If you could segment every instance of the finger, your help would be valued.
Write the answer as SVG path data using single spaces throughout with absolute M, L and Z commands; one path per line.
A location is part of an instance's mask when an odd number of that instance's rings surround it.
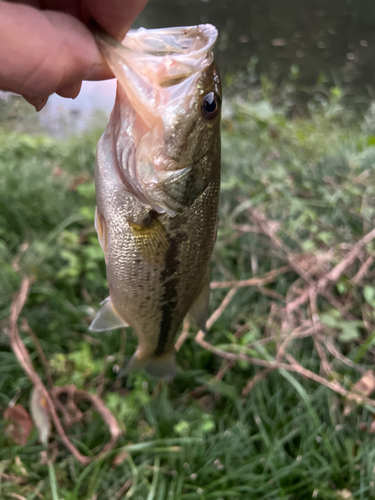
M 82 83 L 80 83 L 69 85 L 56 90 L 56 93 L 62 97 L 74 99 L 79 95 L 81 89 Z M 32 97 L 24 95 L 24 99 L 28 102 L 35 107 L 36 111 L 38 112 L 42 110 L 46 104 L 48 100 L 48 96 L 42 97 Z
M 144 8 L 148 0 L 108 0 L 104 2 L 101 0 L 82 0 L 82 12 L 83 20 L 86 24 L 93 18 L 104 30 L 121 40 L 130 28 L 135 19 Z
M 74 99 L 79 95 L 81 89 L 82 83 L 83 82 L 79 82 L 70 85 L 64 86 L 58 89 L 57 89 L 56 93 L 62 97 Z
M 77 85 L 84 79 L 99 79 L 111 77 L 112 75 L 101 56 L 94 39 L 89 31 L 80 21 L 66 14 L 48 11 L 40 11 L 25 5 L 17 5 L 0 1 L 0 89 L 11 91 L 33 98 L 44 98 L 58 90 L 70 85 Z
M 23 0 L 23 3 L 27 3 L 41 9 L 46 9 L 55 10 L 67 13 L 79 19 L 87 25 L 93 19 L 106 31 L 119 39 L 123 38 L 135 19 L 145 6 L 148 0 L 46 0 Z
M 25 96 L 24 94 L 23 98 L 33 106 L 34 106 L 36 111 L 38 112 L 42 110 L 46 104 L 48 100 L 48 97 L 33 97 Z

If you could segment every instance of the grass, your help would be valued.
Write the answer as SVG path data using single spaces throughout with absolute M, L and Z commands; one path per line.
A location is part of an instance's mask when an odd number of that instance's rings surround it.
M 224 499 L 375 499 L 373 418 L 374 406 L 358 405 L 344 417 L 344 399 L 326 387 L 295 372 L 281 369 L 268 372 L 244 360 L 246 356 L 273 363 L 285 338 L 298 327 L 300 334 L 285 347 L 302 367 L 349 390 L 374 363 L 374 265 L 356 281 L 352 279 L 375 250 L 372 240 L 358 252 L 358 257 L 325 291 L 287 315 L 285 307 L 310 286 L 300 277 L 311 271 L 309 279 L 316 283 L 347 256 L 357 241 L 373 229 L 374 203 L 375 127 L 370 107 L 365 115 L 356 115 L 340 90 L 310 89 L 305 100 L 309 104 L 301 111 L 292 88 L 276 93 L 270 82 L 264 80 L 262 86 L 228 100 L 223 118 L 223 176 L 218 239 L 212 259 L 212 281 L 244 280 L 290 264 L 290 271 L 277 275 L 271 284 L 240 288 L 208 333 L 205 340 L 225 352 L 243 356 L 231 364 L 193 342 L 195 333 L 192 329 L 178 356 L 179 372 L 174 381 L 159 388 L 156 381 L 140 371 L 118 381 L 115 375 L 134 351 L 137 341 L 129 330 L 88 334 L 87 326 L 107 292 L 104 261 L 93 226 L 95 202 L 93 167 L 99 129 L 63 142 L 18 126 L 1 119 L 0 147 L 0 405 L 4 411 L 16 395 L 18 403 L 28 409 L 31 385 L 10 349 L 8 336 L 10 305 L 25 275 L 36 277 L 21 317 L 25 318 L 45 351 L 55 385 L 75 384 L 78 389 L 97 391 L 124 431 L 114 450 L 84 467 L 76 461 L 53 432 L 46 455 L 34 428 L 27 445 L 17 445 L 5 431 L 8 422 L 0 419 L 0 498 L 53 499 L 76 500 L 130 498 L 142 500 L 187 499 L 217 500 Z M 109 439 L 109 432 L 98 414 L 84 402 L 78 406 L 85 416 L 65 431 L 81 453 L 94 457 Z M 45 371 L 30 337 L 20 321 L 20 333 L 41 378 L 47 383 Z M 212 290 L 211 313 L 219 307 L 228 289 Z M 350 365 L 343 363 L 327 349 L 331 343 Z M 317 317 L 318 332 L 303 337 Z M 9 103 L 0 110 L 4 116 L 15 108 Z M 251 379 L 254 385 L 245 397 L 242 392 Z M 325 359 L 330 369 L 324 372 Z

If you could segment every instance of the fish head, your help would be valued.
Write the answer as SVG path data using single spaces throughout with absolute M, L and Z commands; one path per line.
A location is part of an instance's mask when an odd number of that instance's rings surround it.
M 169 103 L 169 111 L 163 119 L 164 130 L 163 138 L 165 155 L 181 167 L 198 165 L 201 158 L 211 152 L 219 136 L 222 94 L 218 70 L 214 62 L 212 62 L 199 73 L 191 76 L 184 81 L 172 87 L 171 94 L 177 94 Z M 169 170 L 167 158 L 162 164 L 165 170 Z
M 127 157 L 127 162 L 120 167 L 135 191 L 160 213 L 166 212 L 172 216 L 188 207 L 207 185 L 215 168 L 220 168 L 220 131 L 221 89 L 219 74 L 213 59 L 212 50 L 217 37 L 217 30 L 210 24 L 189 27 L 151 30 L 141 29 L 129 33 L 121 44 L 107 35 L 98 37 L 99 46 L 107 62 L 118 80 L 116 106 L 132 110 L 132 120 L 117 133 L 131 136 L 135 154 Z M 114 120 L 122 114 L 114 113 Z

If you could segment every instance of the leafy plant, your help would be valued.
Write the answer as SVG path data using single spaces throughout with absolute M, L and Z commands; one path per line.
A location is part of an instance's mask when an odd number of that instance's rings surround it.
M 337 499 L 345 489 L 355 498 L 374 498 L 373 405 L 356 405 L 350 416 L 343 416 L 343 399 L 318 381 L 348 394 L 365 370 L 372 368 L 374 351 L 373 239 L 358 247 L 357 255 L 332 280 L 324 281 L 328 274 L 345 260 L 358 242 L 373 230 L 373 196 L 375 153 L 370 112 L 363 119 L 345 104 L 345 93 L 338 89 L 325 89 L 322 84 L 308 92 L 307 106 L 301 111 L 294 100 L 295 88 L 278 89 L 264 78 L 263 84 L 227 101 L 223 122 L 223 176 L 218 237 L 212 260 L 212 280 L 211 313 L 221 307 L 221 314 L 199 346 L 194 340 L 195 331 L 191 329 L 178 355 L 179 372 L 173 383 L 159 385 L 141 371 L 124 378 L 116 378 L 137 345 L 131 330 L 89 334 L 87 327 L 107 292 L 104 261 L 93 227 L 94 204 L 93 169 L 98 130 L 61 141 L 46 135 L 31 135 L 3 125 L 0 134 L 0 402 L 4 411 L 16 395 L 17 403 L 27 408 L 32 387 L 10 349 L 8 336 L 10 305 L 24 275 L 36 278 L 22 314 L 35 334 L 47 358 L 56 386 L 74 383 L 79 389 L 99 393 L 124 433 L 113 451 L 87 466 L 80 465 L 52 434 L 48 456 L 56 462 L 46 462 L 35 431 L 26 446 L 16 445 L 7 434 L 0 433 L 0 497 L 15 493 L 26 498 L 103 499 L 123 498 L 146 499 L 298 499 L 305 498 Z M 76 406 L 83 415 L 65 430 L 80 452 L 90 457 L 103 447 L 109 435 L 99 414 L 86 401 Z M 20 321 L 20 331 L 33 362 L 45 385 L 49 380 L 30 336 Z M 313 294 L 287 314 L 288 308 L 307 291 Z M 225 307 L 220 306 L 235 281 L 236 287 Z M 237 285 L 240 280 L 256 279 L 251 286 Z M 271 365 L 282 361 L 277 371 Z

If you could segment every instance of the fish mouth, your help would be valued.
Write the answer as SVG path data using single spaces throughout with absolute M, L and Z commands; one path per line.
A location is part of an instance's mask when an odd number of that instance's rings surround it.
M 212 60 L 211 52 L 218 36 L 217 28 L 210 24 L 202 24 L 193 26 L 185 27 L 150 29 L 141 28 L 129 31 L 121 43 L 106 33 L 96 33 L 96 39 L 101 51 L 117 78 L 116 68 L 112 67 L 114 59 L 121 57 L 124 63 L 129 63 L 134 60 L 139 62 L 138 67 L 143 68 L 145 63 L 153 68 L 164 64 L 170 67 L 172 60 L 183 69 L 190 67 L 190 74 L 195 71 L 203 69 L 211 64 Z
M 131 137 L 134 155 L 124 163 L 122 158 L 119 164 L 127 183 L 142 200 L 146 199 L 159 213 L 166 212 L 172 216 L 176 213 L 155 198 L 156 186 L 166 178 L 173 177 L 172 172 L 176 175 L 185 171 L 185 166 L 180 165 L 171 158 L 166 158 L 165 143 L 165 132 L 173 129 L 175 116 L 186 117 L 199 91 L 197 83 L 203 71 L 213 63 L 212 50 L 218 35 L 217 29 L 209 23 L 195 26 L 149 30 L 142 28 L 128 33 L 122 43 L 105 33 L 95 33 L 99 49 L 118 81 L 118 86 L 116 102 L 119 109 L 124 110 L 126 129 L 122 129 L 125 136 Z M 164 157 L 160 165 L 154 160 Z
M 217 38 L 217 29 L 210 24 L 203 24 L 193 26 L 168 28 L 150 29 L 140 28 L 137 30 L 130 30 L 124 40 L 124 45 L 138 52 L 142 52 L 157 56 L 164 56 L 168 54 L 188 54 L 193 57 L 199 57 L 211 50 Z M 134 45 L 134 41 L 137 41 L 137 45 Z
M 193 74 L 203 70 L 211 64 L 213 59 L 212 50 L 218 35 L 217 29 L 209 23 L 195 26 L 160 29 L 146 29 L 130 30 L 121 43 L 106 33 L 96 33 L 96 38 L 99 48 L 115 76 L 127 92 L 131 82 L 139 87 L 140 84 L 148 94 L 152 94 L 150 85 L 160 89 L 173 86 L 184 81 Z
M 167 108 L 177 107 L 181 110 L 188 110 L 192 97 L 196 92 L 196 82 L 201 72 L 213 62 L 212 50 L 217 38 L 218 33 L 215 27 L 209 24 L 203 24 L 195 26 L 149 30 L 142 28 L 128 33 L 122 43 L 104 32 L 95 33 L 99 49 L 118 81 L 118 98 L 120 102 L 128 101 L 135 112 L 134 139 L 136 146 L 143 137 L 149 132 L 148 142 L 152 131 L 154 139 L 158 135 L 160 142 L 165 128 L 163 117 Z
M 140 28 L 137 30 L 130 30 L 124 40 L 123 45 L 137 52 L 142 52 L 157 56 L 164 56 L 169 54 L 182 55 L 188 54 L 193 57 L 199 57 L 211 50 L 217 38 L 217 30 L 212 24 L 202 24 L 193 26 L 185 27 L 150 29 Z

